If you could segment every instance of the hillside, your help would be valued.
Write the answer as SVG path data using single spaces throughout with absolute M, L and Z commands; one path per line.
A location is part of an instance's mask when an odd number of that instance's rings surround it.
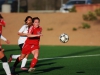
M 11 44 L 17 44 L 18 37 L 17 33 L 20 28 L 24 23 L 24 21 L 25 17 L 29 15 L 33 17 L 38 16 L 41 20 L 41 25 L 43 28 L 43 37 L 42 35 L 40 44 L 43 45 L 79 45 L 83 46 L 84 45 L 88 45 L 88 46 L 90 45 L 95 46 L 99 45 L 100 47 L 100 20 L 96 21 L 90 22 L 91 28 L 89 29 L 79 29 L 76 31 L 72 31 L 73 27 L 76 27 L 77 28 L 84 22 L 82 18 L 82 13 L 64 13 L 66 14 L 60 13 L 9 13 L 5 14 L 7 13 L 2 13 L 2 15 L 3 15 L 6 22 L 6 26 L 7 27 L 3 28 L 3 35 L 10 40 Z M 62 33 L 66 33 L 68 34 L 70 38 L 69 37 L 69 42 L 64 44 L 59 41 L 59 35 Z M 53 30 L 51 31 L 46 30 L 49 28 L 53 28 Z M 6 43 L 2 41 L 3 45 L 4 44 Z

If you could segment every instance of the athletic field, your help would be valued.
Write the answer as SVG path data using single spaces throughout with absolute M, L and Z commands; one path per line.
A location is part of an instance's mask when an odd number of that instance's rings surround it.
M 35 65 L 36 70 L 34 72 L 30 73 L 29 73 L 26 71 L 21 71 L 20 68 L 20 63 L 17 67 L 16 72 L 20 74 L 18 75 L 100 75 L 100 46 L 41 46 L 40 49 L 39 61 L 38 62 L 36 66 Z M 20 54 L 20 50 L 18 46 L 16 45 L 3 45 L 4 50 L 5 48 L 5 53 L 7 57 L 8 59 L 10 54 Z M 0 63 L 0 75 L 6 75 L 2 67 L 1 61 Z M 26 67 L 29 67 L 30 66 L 30 62 L 32 58 L 32 54 L 30 54 Z M 12 67 L 14 60 L 10 63 L 10 67 Z

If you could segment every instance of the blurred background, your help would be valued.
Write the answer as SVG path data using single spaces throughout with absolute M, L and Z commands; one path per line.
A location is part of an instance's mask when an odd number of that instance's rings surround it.
M 17 44 L 17 41 L 19 37 L 17 34 L 18 31 L 24 23 L 24 18 L 25 20 L 26 16 L 30 16 L 29 15 L 33 17 L 38 16 L 41 20 L 41 25 L 43 28 L 43 35 L 45 36 L 41 37 L 41 39 L 40 44 L 43 45 L 97 45 L 95 46 L 100 45 L 99 43 L 100 39 L 98 38 L 100 38 L 99 33 L 100 35 L 100 0 L 0 0 L 0 11 L 2 15 L 3 16 L 6 23 L 6 28 L 3 28 L 3 35 L 8 38 L 11 42 L 11 44 Z M 65 43 L 61 43 L 59 39 L 60 34 L 63 34 L 61 33 L 65 33 L 69 35 L 69 42 L 64 44 Z M 5 44 L 5 42 L 1 42 L 4 44 Z
M 27 16 L 38 17 L 40 18 L 40 26 L 41 26 L 43 30 L 42 32 L 43 36 L 41 37 L 40 44 L 41 48 L 40 49 L 39 61 L 37 65 L 36 66 L 36 70 L 32 73 L 29 74 L 29 73 L 25 71 L 21 71 L 19 68 L 15 71 L 18 73 L 20 73 L 20 75 L 84 75 L 100 75 L 100 0 L 0 0 L 0 14 L 3 16 L 6 23 L 6 27 L 3 27 L 3 30 L 2 35 L 7 38 L 10 42 L 10 45 L 6 45 L 6 44 L 3 40 L 2 43 L 2 47 L 6 50 L 4 51 L 8 58 L 12 54 L 20 54 L 20 50 L 18 46 L 18 39 L 19 37 L 18 32 L 21 27 L 25 24 L 24 21 Z M 59 39 L 60 34 L 61 34 L 64 33 L 68 34 L 69 38 L 69 41 L 66 43 L 62 43 Z M 5 72 L 1 66 L 0 67 L 0 75 L 5 75 Z M 29 67 L 30 63 L 30 59 L 34 56 L 30 56 L 27 64 L 26 67 Z M 11 68 L 13 64 L 14 63 L 10 63 Z
M 11 7 L 11 12 L 27 12 L 31 10 L 31 11 L 40 10 L 54 10 L 54 11 L 58 10 L 59 12 L 59 10 L 63 4 L 67 3 L 69 0 L 0 0 L 0 11 L 2 12 L 3 7 L 1 6 L 4 4 L 9 4 Z M 99 3 L 100 3 L 100 0 L 92 0 L 92 4 Z

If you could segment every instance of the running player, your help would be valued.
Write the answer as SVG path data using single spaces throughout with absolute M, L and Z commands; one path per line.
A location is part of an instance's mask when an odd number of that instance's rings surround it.
M 0 13 L 0 37 L 1 37 L 2 31 L 2 26 L 5 27 L 5 21 L 3 19 L 2 15 Z M 2 49 L 1 44 L 1 39 L 0 40 L 0 49 Z
M 0 15 L 0 39 L 1 37 L 0 42 L 0 59 L 2 62 L 3 69 L 5 70 L 6 74 L 7 75 L 11 75 L 11 73 L 8 62 L 7 63 L 7 58 L 4 53 L 4 51 L 3 53 L 4 49 L 2 49 L 1 44 L 1 39 L 4 40 L 8 45 L 9 43 L 9 42 L 6 38 L 1 35 L 2 33 L 2 26 L 6 27 L 5 26 L 5 23 L 1 14 Z M 13 75 L 15 75 L 14 73 Z
M 27 40 L 26 40 L 24 45 L 22 49 L 22 53 L 21 53 L 20 57 L 17 58 L 12 68 L 12 71 L 11 71 L 13 75 L 15 72 L 15 70 L 18 63 L 28 54 L 32 53 L 34 57 L 33 58 L 31 62 L 30 67 L 28 71 L 30 72 L 35 70 L 34 66 L 35 66 L 38 60 L 39 50 L 39 46 L 40 36 L 42 36 L 41 32 L 42 30 L 43 29 L 39 26 L 40 24 L 40 19 L 38 17 L 34 17 L 33 20 L 33 26 L 30 27 L 28 31 L 29 35 L 28 33 L 27 38 L 28 36 Z
M 24 24 L 18 32 L 19 37 L 20 36 L 18 40 L 18 44 L 20 48 L 21 51 L 22 49 L 22 47 L 26 39 L 27 39 L 28 29 L 32 24 L 32 17 L 31 16 L 27 16 L 25 20 L 24 19 L 25 23 L 25 26 Z M 25 68 L 26 62 L 27 62 L 28 54 L 27 54 L 25 58 L 22 60 L 21 69 L 22 70 L 27 70 L 27 68 Z M 14 59 L 16 59 L 21 55 L 10 55 L 10 60 L 9 58 L 8 62 L 11 62 L 13 58 Z
M 2 49 L 0 51 L 0 59 L 2 62 L 3 69 L 5 70 L 6 74 L 7 75 L 11 75 L 11 74 L 8 62 L 7 63 L 7 58 L 4 53 Z M 1 35 L 1 39 L 4 40 L 8 45 L 10 43 L 6 38 Z

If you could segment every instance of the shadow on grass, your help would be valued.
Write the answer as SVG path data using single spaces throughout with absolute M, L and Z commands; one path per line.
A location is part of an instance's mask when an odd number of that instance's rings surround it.
M 56 70 L 60 70 L 65 67 L 61 66 L 57 66 L 59 67 L 50 67 L 46 69 L 43 69 L 37 70 L 35 71 L 38 72 L 33 74 L 37 74 L 49 72 Z
M 35 72 L 30 73 L 31 74 L 34 75 L 32 74 L 37 74 L 49 72 L 56 70 L 60 70 L 65 67 L 61 66 L 57 66 L 59 67 L 49 67 L 46 69 L 35 70 Z M 16 73 L 20 75 L 20 73 L 24 73 L 23 72 L 28 74 L 29 75 L 29 73 L 30 72 L 26 71 L 17 71 Z M 1 75 L 1 74 L 0 73 L 0 75 Z
M 49 63 L 37 64 L 36 67 L 45 66 L 49 65 L 49 66 L 56 63 L 57 62 L 51 62 Z
M 59 56 L 59 57 L 72 56 L 73 56 L 86 53 L 98 51 L 100 51 L 100 47 L 98 48 L 93 49 L 82 51 L 70 54 Z
M 7 75 L 5 74 L 0 74 L 1 75 Z
M 4 69 L 0 69 L 0 72 L 4 72 Z M 5 75 L 7 73 L 3 73 L 1 74 L 0 75 Z
M 52 62 L 48 63 L 38 64 L 37 63 L 36 68 L 42 66 L 47 66 L 48 65 L 49 66 L 56 63 L 57 62 Z M 25 71 L 16 71 L 16 73 L 20 73 L 19 74 L 24 72 L 29 73 L 27 70 Z M 18 65 L 17 68 L 20 68 L 20 65 Z M 27 66 L 31 65 L 29 64 L 31 63 L 27 63 L 28 65 Z M 28 66 L 27 68 L 29 68 Z

